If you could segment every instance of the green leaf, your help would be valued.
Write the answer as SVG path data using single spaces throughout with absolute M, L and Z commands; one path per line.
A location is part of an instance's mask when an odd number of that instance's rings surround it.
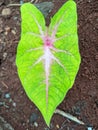
M 80 57 L 78 44 L 77 25 L 77 13 L 75 1 L 74 3 L 73 0 L 70 0 L 64 4 L 54 16 L 51 20 L 51 22 L 48 28 L 45 26 L 45 22 L 44 17 L 40 11 L 33 5 L 29 3 L 24 4 L 21 8 L 22 23 L 21 27 L 22 27 L 21 39 L 18 46 L 17 51 L 16 60 L 16 64 L 18 69 L 18 73 L 23 86 L 27 94 L 31 101 L 33 101 L 36 106 L 38 107 L 42 114 L 48 126 L 49 126 L 51 118 L 56 108 L 63 100 L 66 94 L 73 84 L 80 65 Z

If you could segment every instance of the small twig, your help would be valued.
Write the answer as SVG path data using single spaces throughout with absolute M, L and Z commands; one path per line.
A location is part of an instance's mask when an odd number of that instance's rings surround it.
M 55 112 L 56 113 L 61 115 L 69 119 L 82 125 L 84 125 L 86 124 L 75 117 L 69 114 L 70 113 L 65 113 L 65 112 L 58 109 L 56 109 Z
M 8 89 L 8 87 L 2 80 L 1 82 L 4 86 L 5 87 Z
M 33 3 L 31 2 L 36 3 L 39 1 L 37 0 L 31 0 L 30 2 Z
M 30 1 L 31 3 L 35 1 L 33 0 Z
M 7 7 L 17 6 L 21 6 L 21 4 L 8 4 Z
M 19 6 L 23 5 L 21 3 L 19 4 L 8 4 L 7 7 Z M 39 1 L 37 0 L 32 0 L 29 2 L 33 3 L 37 3 Z

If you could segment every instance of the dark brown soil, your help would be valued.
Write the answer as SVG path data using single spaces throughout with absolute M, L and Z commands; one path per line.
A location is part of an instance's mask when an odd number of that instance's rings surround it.
M 51 121 L 51 130 L 86 130 L 89 125 L 93 125 L 92 126 L 94 130 L 98 130 L 98 1 L 96 0 L 76 0 L 78 8 L 78 16 L 79 18 L 78 23 L 79 43 L 82 60 L 79 72 L 73 87 L 67 94 L 63 102 L 57 107 L 67 112 L 68 112 L 73 115 L 82 120 L 87 126 L 83 126 L 68 120 L 65 118 L 55 114 L 54 115 Z M 29 100 L 24 91 L 19 80 L 15 64 L 15 60 L 16 50 L 20 36 L 20 16 L 19 7 L 8 7 L 12 10 L 10 16 L 4 17 L 0 16 L 0 102 L 2 102 L 6 104 L 4 105 L 0 105 L 0 115 L 5 118 L 5 120 L 11 124 L 15 130 L 49 130 L 44 121 L 41 114 L 34 104 Z M 47 19 L 47 24 L 49 24 L 49 17 L 53 16 L 53 15 L 61 6 L 66 0 L 53 0 L 54 6 L 54 7 L 52 11 Z M 32 125 L 29 122 L 30 116 L 32 113 L 36 113 L 38 115 L 38 119 L 36 121 L 38 124 L 38 126 Z M 7 6 L 7 4 L 11 2 L 15 3 L 19 3 L 19 1 L 17 0 L 7 0 L 9 1 L 4 0 L 3 5 L 1 1 L 0 12 Z M 5 97 L 6 93 L 10 94 L 10 97 L 8 98 Z

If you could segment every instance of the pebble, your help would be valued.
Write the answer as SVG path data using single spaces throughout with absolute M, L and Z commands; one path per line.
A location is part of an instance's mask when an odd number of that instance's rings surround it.
M 38 127 L 38 123 L 36 122 L 34 122 L 34 126 L 37 127 Z
M 38 115 L 36 113 L 32 113 L 30 117 L 29 121 L 31 124 L 35 122 L 36 122 L 37 118 L 38 120 Z
M 87 130 L 93 130 L 92 127 L 88 127 Z
M 7 56 L 7 53 L 5 51 L 3 54 L 3 60 L 5 60 Z
M 16 107 L 16 103 L 14 102 L 12 103 L 13 107 Z
M 8 35 L 8 32 L 3 33 L 6 35 Z
M 13 102 L 13 101 L 10 97 L 9 102 L 9 103 Z
M 6 28 L 5 26 L 5 30 L 6 32 L 10 32 L 11 28 L 7 26 Z
M 24 3 L 23 0 L 20 0 L 20 4 L 22 5 Z
M 0 102 L 0 107 L 4 106 L 5 104 L 5 102 Z
M 1 16 L 10 16 L 11 14 L 11 10 L 9 8 L 5 8 L 6 9 L 3 9 L 1 14 L 3 15 Z
M 19 17 L 15 16 L 14 15 L 13 20 L 17 20 L 18 18 Z
M 14 34 L 16 34 L 15 30 L 11 30 L 12 34 L 16 35 Z
M 11 98 L 10 97 L 10 93 L 7 93 L 3 96 L 7 99 Z
M 57 123 L 56 127 L 58 130 L 60 128 L 58 124 Z

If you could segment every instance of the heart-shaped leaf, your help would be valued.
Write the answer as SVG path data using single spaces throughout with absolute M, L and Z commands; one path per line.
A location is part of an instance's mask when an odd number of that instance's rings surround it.
M 49 126 L 50 120 L 57 106 L 61 103 L 69 89 L 71 88 L 73 84 L 80 65 L 80 56 L 78 46 L 77 24 L 77 14 L 76 5 L 74 1 L 70 0 L 64 4 L 54 16 L 51 20 L 49 27 L 45 27 L 45 20 L 43 14 L 33 5 L 29 3 L 23 4 L 21 8 L 22 24 L 22 28 L 21 39 L 18 46 L 16 60 L 16 64 L 18 69 L 18 73 L 23 86 L 28 96 L 40 110 L 48 126 Z

